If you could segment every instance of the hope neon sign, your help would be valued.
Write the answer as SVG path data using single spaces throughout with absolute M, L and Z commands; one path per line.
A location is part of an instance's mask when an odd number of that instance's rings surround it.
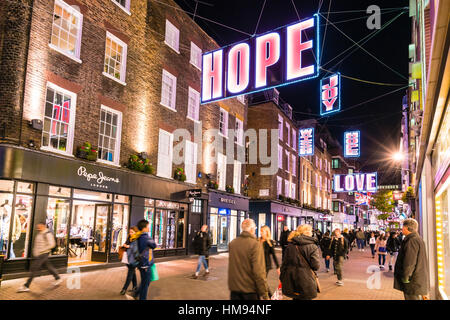
M 201 98 L 202 104 L 289 84 L 313 78 L 318 76 L 319 68 L 316 60 L 319 55 L 319 19 L 318 15 L 261 35 L 254 36 L 242 42 L 218 49 L 211 52 L 204 53 L 202 57 L 202 89 Z
M 299 130 L 299 156 L 306 156 L 313 155 L 314 153 L 314 128 L 304 128 Z
M 321 101 L 320 114 L 323 115 L 332 113 L 340 110 L 340 100 L 341 79 L 340 72 L 326 78 L 321 79 L 320 85 L 321 89 Z
M 338 175 L 334 175 L 333 180 L 333 188 L 334 192 L 376 192 L 377 188 L 377 173 L 354 173 L 356 174 Z
M 344 132 L 344 157 L 359 157 L 360 155 L 360 131 L 346 131 L 348 132 Z

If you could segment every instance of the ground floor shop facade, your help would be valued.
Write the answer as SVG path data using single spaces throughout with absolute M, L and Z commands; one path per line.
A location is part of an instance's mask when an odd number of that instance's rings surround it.
M 88 162 L 65 158 L 16 147 L 1 145 L 0 150 L 0 254 L 5 256 L 3 267 L 3 274 L 28 271 L 37 223 L 42 222 L 54 233 L 57 243 L 56 251 L 52 254 L 51 259 L 55 266 L 59 267 L 118 262 L 118 249 L 125 241 L 130 227 L 145 217 L 150 223 L 150 234 L 156 241 L 155 257 L 182 255 L 187 255 L 187 244 L 190 200 L 186 197 L 189 185 L 138 173 L 131 172 L 125 169 L 115 169 Z

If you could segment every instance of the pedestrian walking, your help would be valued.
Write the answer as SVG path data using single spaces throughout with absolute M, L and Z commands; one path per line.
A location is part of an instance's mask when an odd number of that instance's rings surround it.
M 137 288 L 137 283 L 136 272 L 135 272 L 139 262 L 135 260 L 135 254 L 137 250 L 137 242 L 135 242 L 134 234 L 140 230 L 135 226 L 130 228 L 129 234 L 126 241 L 122 247 L 126 248 L 127 262 L 127 270 L 128 268 L 126 280 L 120 294 L 124 296 L 131 282 L 133 286 L 132 292 L 136 294 Z
M 230 291 L 230 296 L 231 300 L 250 300 L 269 299 L 263 248 L 256 237 L 256 225 L 253 219 L 245 219 L 241 225 L 242 233 L 229 244 L 228 286 Z
M 30 271 L 30 275 L 26 283 L 19 288 L 17 292 L 25 292 L 30 291 L 29 286 L 30 288 L 31 283 L 35 277 L 39 276 L 40 271 L 43 266 L 53 275 L 55 279 L 54 286 L 60 285 L 62 281 L 61 278 L 49 260 L 49 254 L 51 253 L 52 249 L 56 247 L 56 243 L 55 238 L 52 232 L 47 229 L 45 222 L 40 222 L 36 225 L 38 232 L 35 237 L 34 241 L 34 245 L 32 250 L 33 260 L 31 263 Z
M 205 274 L 208 275 L 209 273 L 209 266 L 207 262 L 207 257 L 209 257 L 209 252 L 212 243 L 208 231 L 208 226 L 203 224 L 200 231 L 195 235 L 194 242 L 194 252 L 199 255 L 197 267 L 196 271 L 193 277 L 195 279 L 197 279 L 203 263 L 203 265 L 205 270 Z
M 331 240 L 330 233 L 327 231 L 322 238 L 319 244 L 322 252 L 322 256 L 325 260 L 325 264 L 326 272 L 328 273 L 330 270 L 330 262 L 332 254 L 330 247 L 331 243 Z
M 371 249 L 372 258 L 375 258 L 375 251 L 376 241 L 375 234 L 372 232 L 369 239 L 369 245 Z
M 298 227 L 297 232 L 292 234 L 293 236 L 291 243 L 289 244 L 283 257 L 281 269 L 280 279 L 282 283 L 282 290 L 285 295 L 297 300 L 310 300 L 316 297 L 319 290 L 318 282 L 316 272 L 320 266 L 320 259 L 317 241 L 313 236 L 311 225 L 307 224 Z
M 378 255 L 379 267 L 382 271 L 384 269 L 385 259 L 386 261 L 387 248 L 386 250 L 387 241 L 385 235 L 386 234 L 379 234 L 381 235 L 377 238 L 374 250 Z
M 422 300 L 429 292 L 428 262 L 425 248 L 425 244 L 417 232 L 418 230 L 418 222 L 414 219 L 405 219 L 403 222 L 402 232 L 404 236 L 398 255 L 394 270 L 394 288 L 403 292 L 405 300 Z
M 350 251 L 352 251 L 352 249 L 355 245 L 355 241 L 356 237 L 355 230 L 350 230 L 349 233 L 349 243 Z
M 387 242 L 386 246 L 388 254 L 388 259 L 389 271 L 392 271 L 392 267 L 396 260 L 401 244 L 400 240 L 399 240 L 396 232 L 391 232 L 390 236 Z
M 365 235 L 363 231 L 362 231 L 360 227 L 356 233 L 356 239 L 359 252 L 360 251 L 364 251 L 365 243 L 366 236 Z
M 285 224 L 281 233 L 280 238 L 280 245 L 282 249 L 282 255 L 283 257 L 286 248 L 288 244 L 288 239 L 289 235 L 291 232 L 287 226 Z
M 272 260 L 275 262 L 276 268 L 278 275 L 280 274 L 280 265 L 276 256 L 274 248 L 276 243 L 272 240 L 270 228 L 268 226 L 264 226 L 262 227 L 261 228 L 261 235 L 260 239 L 259 239 L 263 247 L 264 251 L 264 255 L 266 271 L 266 279 L 267 277 L 269 272 L 272 268 Z M 271 292 L 269 287 L 269 296 L 272 296 Z
M 149 230 L 149 222 L 144 219 L 138 222 L 137 226 L 139 231 L 133 235 L 131 239 L 137 241 L 138 247 L 139 259 L 138 257 L 139 263 L 138 267 L 140 272 L 141 278 L 141 282 L 135 296 L 137 298 L 140 300 L 147 300 L 148 289 L 151 282 L 151 269 L 154 263 L 153 251 L 150 251 L 156 248 L 156 244 L 154 240 L 150 238 L 148 234 Z
M 348 241 L 342 235 L 340 229 L 334 229 L 332 237 L 330 247 L 333 257 L 333 263 L 337 277 L 336 284 L 340 286 L 344 286 L 343 279 L 343 267 L 344 261 L 348 251 Z

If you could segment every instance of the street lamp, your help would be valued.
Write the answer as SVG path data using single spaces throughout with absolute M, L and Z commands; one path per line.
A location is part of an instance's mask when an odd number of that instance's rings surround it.
M 392 158 L 394 161 L 399 162 L 403 160 L 404 160 L 405 156 L 404 154 L 400 152 L 397 152 L 393 154 Z

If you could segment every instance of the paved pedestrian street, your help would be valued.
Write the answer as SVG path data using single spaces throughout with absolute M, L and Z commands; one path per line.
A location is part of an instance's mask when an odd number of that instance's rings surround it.
M 132 299 L 127 295 L 123 296 L 119 294 L 126 276 L 126 266 L 82 273 L 78 279 L 72 275 L 66 274 L 62 276 L 63 282 L 59 287 L 53 287 L 54 280 L 52 276 L 45 276 L 37 278 L 32 283 L 30 292 L 17 293 L 17 288 L 24 283 L 26 279 L 16 279 L 3 281 L 0 290 L 0 300 L 28 300 L 32 299 L 51 300 L 121 300 Z M 196 256 L 183 259 L 161 262 L 157 263 L 160 280 L 151 283 L 150 288 L 149 299 L 156 300 L 212 300 L 229 299 L 229 293 L 227 283 L 227 271 L 228 253 L 210 256 L 210 276 L 204 277 L 202 271 L 198 280 L 192 279 L 197 263 Z M 323 262 L 319 275 L 322 291 L 316 300 L 399 300 L 404 299 L 402 293 L 393 289 L 393 272 L 388 271 L 387 264 L 385 271 L 379 272 L 376 258 L 372 260 L 369 249 L 364 252 L 354 251 L 350 253 L 350 259 L 345 261 L 344 268 L 344 286 L 340 287 L 335 285 L 336 277 L 331 269 L 330 273 L 325 273 Z M 269 284 L 272 291 L 276 289 L 278 283 L 276 271 L 272 270 L 269 274 Z M 366 271 L 372 266 L 376 269 L 375 273 Z M 281 250 L 278 254 L 281 263 Z M 369 286 L 366 284 L 369 278 Z

